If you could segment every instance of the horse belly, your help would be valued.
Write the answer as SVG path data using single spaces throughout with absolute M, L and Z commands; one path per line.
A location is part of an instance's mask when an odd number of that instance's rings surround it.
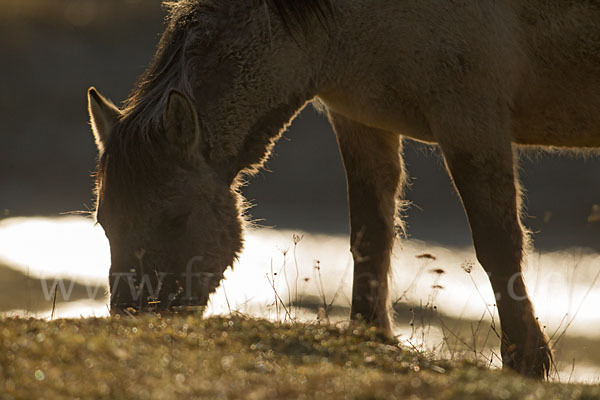
M 327 109 L 344 116 L 349 119 L 364 125 L 400 134 L 415 140 L 427 143 L 435 143 L 435 139 L 429 128 L 426 118 L 416 106 L 414 102 L 404 100 L 392 101 L 388 99 L 381 101 L 377 98 L 370 99 L 364 96 L 339 96 L 331 93 L 319 95 L 319 99 L 324 103 Z
M 520 11 L 523 49 L 528 56 L 528 72 L 514 104 L 513 115 L 514 128 L 513 135 L 517 143 L 537 145 L 568 147 L 600 147 L 600 24 L 600 6 L 598 2 L 581 0 L 565 1 L 525 0 Z
M 590 82 L 590 86 L 580 85 L 576 88 L 562 90 L 555 90 L 550 93 L 541 89 L 535 101 L 529 101 L 519 107 L 519 111 L 515 112 L 513 122 L 513 139 L 517 144 L 563 147 L 589 148 L 600 147 L 600 88 L 597 83 Z

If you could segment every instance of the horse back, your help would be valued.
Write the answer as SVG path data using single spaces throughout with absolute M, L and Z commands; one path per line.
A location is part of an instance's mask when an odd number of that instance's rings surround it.
M 333 84 L 318 95 L 331 110 L 369 126 L 401 133 L 414 139 L 429 142 L 437 141 L 430 129 L 431 113 L 446 109 L 465 113 L 480 107 L 481 102 L 509 104 L 513 141 L 522 144 L 567 147 L 600 147 L 600 23 L 600 2 L 587 0 L 527 0 L 491 1 L 378 0 L 381 7 L 372 7 L 373 1 L 339 3 L 345 13 L 337 22 L 341 28 L 334 52 L 340 62 L 333 67 Z

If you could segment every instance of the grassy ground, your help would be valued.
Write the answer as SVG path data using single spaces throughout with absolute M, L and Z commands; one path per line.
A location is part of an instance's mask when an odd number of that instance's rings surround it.
M 37 319 L 4 319 L 0 321 L 0 398 L 28 399 L 33 398 L 134 398 L 291 399 L 301 398 L 332 399 L 600 399 L 600 386 L 571 385 L 530 381 L 507 372 L 491 370 L 468 361 L 439 361 L 426 354 L 415 353 L 380 341 L 373 330 L 362 327 L 339 329 L 332 325 L 302 324 L 283 324 L 237 316 L 201 320 L 197 315 L 163 317 L 149 316 L 46 321 Z

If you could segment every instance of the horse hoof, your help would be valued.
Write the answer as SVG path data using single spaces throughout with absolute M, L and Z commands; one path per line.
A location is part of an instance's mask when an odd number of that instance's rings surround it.
M 502 349 L 503 359 L 503 367 L 508 368 L 517 372 L 522 375 L 536 379 L 543 379 L 548 378 L 552 362 L 552 352 L 545 338 L 543 344 L 531 347 L 522 346 L 521 348 L 515 344 L 509 345 Z

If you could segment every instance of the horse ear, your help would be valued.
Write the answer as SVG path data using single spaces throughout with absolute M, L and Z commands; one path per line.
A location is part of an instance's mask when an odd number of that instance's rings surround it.
M 114 126 L 117 124 L 121 113 L 117 107 L 111 102 L 105 98 L 92 86 L 88 91 L 88 111 L 89 113 L 91 126 L 94 134 L 96 143 L 99 151 L 102 152 Z
M 173 89 L 169 93 L 163 119 L 163 125 L 167 139 L 173 146 L 176 150 L 181 151 L 188 156 L 196 153 L 200 144 L 200 131 L 197 113 L 191 101 L 186 95 L 179 91 Z

